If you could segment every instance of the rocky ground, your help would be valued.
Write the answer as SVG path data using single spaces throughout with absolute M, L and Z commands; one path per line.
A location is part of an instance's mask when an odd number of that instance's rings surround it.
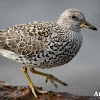
M 80 96 L 65 92 L 61 93 L 62 92 L 53 92 L 46 94 L 38 94 L 38 99 L 35 98 L 32 93 L 30 88 L 29 87 L 21 86 L 13 86 L 9 85 L 6 83 L 2 81 L 0 81 L 0 100 L 100 100 L 100 99 L 96 97 L 86 96 Z

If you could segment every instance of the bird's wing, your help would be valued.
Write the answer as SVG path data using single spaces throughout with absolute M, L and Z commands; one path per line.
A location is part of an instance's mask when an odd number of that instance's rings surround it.
M 29 23 L 27 24 L 17 25 L 7 29 L 3 30 L 0 31 L 0 49 L 3 49 L 11 51 L 15 53 L 21 54 L 24 55 L 27 53 L 39 51 L 41 51 L 45 50 L 46 46 L 46 42 L 47 44 L 50 40 L 50 37 L 52 33 L 49 29 L 47 25 L 45 25 L 42 23 Z

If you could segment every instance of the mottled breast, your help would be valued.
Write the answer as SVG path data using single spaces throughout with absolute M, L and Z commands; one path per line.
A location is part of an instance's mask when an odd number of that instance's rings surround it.
M 73 56 L 74 58 L 75 56 L 78 52 L 82 44 L 82 37 L 81 33 L 77 32 L 70 31 L 66 33 L 64 31 L 63 33 L 59 35 L 59 34 L 53 38 L 51 44 L 47 47 L 50 48 L 46 50 L 45 54 L 47 55 L 46 59 L 42 60 L 44 61 L 42 62 L 38 65 L 42 68 L 48 68 L 57 67 L 67 63 L 72 60 Z

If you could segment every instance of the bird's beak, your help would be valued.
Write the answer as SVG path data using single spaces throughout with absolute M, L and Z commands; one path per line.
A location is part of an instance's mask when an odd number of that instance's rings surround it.
M 97 28 L 90 24 L 86 21 L 84 21 L 81 25 L 86 28 L 92 29 L 93 30 L 97 30 Z

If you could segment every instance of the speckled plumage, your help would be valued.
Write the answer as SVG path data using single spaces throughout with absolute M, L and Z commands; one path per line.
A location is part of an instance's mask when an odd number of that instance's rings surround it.
M 12 59 L 18 62 L 22 63 L 26 66 L 42 68 L 50 68 L 59 66 L 69 62 L 72 58 L 76 55 L 80 48 L 82 43 L 82 36 L 80 32 L 81 27 L 81 23 L 85 20 L 84 15 L 82 12 L 76 9 L 70 10 L 72 9 L 69 9 L 62 14 L 57 22 L 32 22 L 24 24 L 14 26 L 10 28 L 5 29 L 0 31 L 0 53 L 4 56 L 10 59 Z M 75 14 L 77 17 L 77 21 L 71 17 Z
M 46 83 L 48 80 L 57 88 L 58 88 L 57 83 L 56 85 L 55 81 L 63 85 L 64 86 L 68 85 L 64 82 L 53 76 L 53 75 L 37 71 L 33 68 L 48 68 L 57 67 L 69 62 L 78 52 L 82 44 L 82 36 L 80 32 L 81 28 L 84 27 L 89 28 L 93 30 L 97 30 L 96 28 L 87 22 L 86 21 L 83 13 L 80 11 L 74 8 L 70 9 L 69 9 L 62 13 L 60 17 L 57 22 L 32 22 L 24 24 L 14 26 L 10 28 L 5 29 L 0 31 L 0 54 L 10 59 L 14 60 L 23 64 L 22 70 L 24 73 L 28 81 L 33 94 L 36 98 L 38 97 L 36 93 L 36 92 L 41 93 L 48 93 L 48 91 L 43 91 L 39 89 L 41 88 L 36 87 L 32 82 L 29 76 L 27 70 L 28 65 L 30 70 L 30 71 L 35 74 L 41 75 L 46 77 Z

